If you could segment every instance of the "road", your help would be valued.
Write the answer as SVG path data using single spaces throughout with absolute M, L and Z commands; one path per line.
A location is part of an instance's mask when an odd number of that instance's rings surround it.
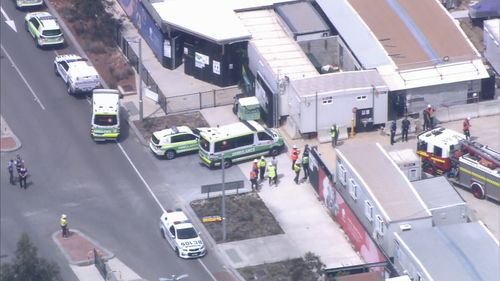
M 173 274 L 189 274 L 188 280 L 212 280 L 205 267 L 215 274 L 224 270 L 222 264 L 211 249 L 205 258 L 198 260 L 180 260 L 160 236 L 158 221 L 161 211 L 160 203 L 165 209 L 184 206 L 191 197 L 198 193 L 200 184 L 220 182 L 220 175 L 200 166 L 196 155 L 191 155 L 172 161 L 158 161 L 133 135 L 124 121 L 122 128 L 122 138 L 119 143 L 96 144 L 89 138 L 90 105 L 87 99 L 68 96 L 62 80 L 54 75 L 52 65 L 56 53 L 68 53 L 75 52 L 71 45 L 62 50 L 38 50 L 23 27 L 23 13 L 15 10 L 11 1 L 2 7 L 17 26 L 17 34 L 6 24 L 2 14 L 1 35 L 1 113 L 22 143 L 22 148 L 14 153 L 2 153 L 1 160 L 4 164 L 18 152 L 25 160 L 30 176 L 27 191 L 9 185 L 6 168 L 1 170 L 1 223 L 0 236 L 1 254 L 11 258 L 21 232 L 27 232 L 41 255 L 58 263 L 64 280 L 76 280 L 64 257 L 51 239 L 52 233 L 59 230 L 58 221 L 60 214 L 65 213 L 69 216 L 70 227 L 78 229 L 96 240 L 145 279 L 153 280 Z M 235 169 L 232 177 L 242 178 L 241 173 Z

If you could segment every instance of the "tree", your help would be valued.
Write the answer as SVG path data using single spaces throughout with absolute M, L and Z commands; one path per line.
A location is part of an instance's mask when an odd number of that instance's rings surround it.
M 50 262 L 43 258 L 38 256 L 36 247 L 31 242 L 27 234 L 23 233 L 17 244 L 16 255 L 12 262 L 2 263 L 0 267 L 0 281 L 60 281 L 62 280 L 59 273 L 59 267 L 54 262 Z

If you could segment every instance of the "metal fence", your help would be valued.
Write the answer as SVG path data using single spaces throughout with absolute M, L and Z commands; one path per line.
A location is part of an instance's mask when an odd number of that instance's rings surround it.
M 158 103 L 164 112 L 168 114 L 190 111 L 199 110 L 204 108 L 215 107 L 232 104 L 236 95 L 241 92 L 238 86 L 227 87 L 222 89 L 215 89 L 208 91 L 166 97 L 156 83 L 147 69 L 143 67 L 141 77 L 144 84 L 152 91 L 158 94 Z M 115 39 L 118 46 L 121 50 L 123 54 L 138 73 L 139 65 L 139 58 L 130 44 L 137 44 L 133 42 L 130 42 L 125 38 L 120 30 L 117 30 Z

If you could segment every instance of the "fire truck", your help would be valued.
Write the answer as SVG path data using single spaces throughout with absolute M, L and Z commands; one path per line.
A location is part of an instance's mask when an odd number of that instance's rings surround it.
M 449 129 L 441 128 L 437 128 L 422 133 L 417 136 L 417 154 L 422 158 L 422 170 L 427 173 L 433 175 L 446 175 L 450 181 L 471 191 L 476 198 L 482 199 L 488 198 L 500 203 L 500 153 L 497 152 L 484 145 L 467 140 L 464 135 Z

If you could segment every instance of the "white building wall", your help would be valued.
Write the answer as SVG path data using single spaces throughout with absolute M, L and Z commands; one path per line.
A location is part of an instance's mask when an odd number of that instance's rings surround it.
M 433 218 L 433 226 L 439 226 L 451 224 L 463 223 L 467 223 L 468 213 L 468 208 L 466 204 L 460 204 L 458 205 L 451 206 L 440 208 L 432 209 L 430 210 L 432 214 Z
M 485 58 L 487 59 L 497 74 L 500 75 L 500 19 L 493 19 L 484 21 L 483 35 L 484 53 Z

